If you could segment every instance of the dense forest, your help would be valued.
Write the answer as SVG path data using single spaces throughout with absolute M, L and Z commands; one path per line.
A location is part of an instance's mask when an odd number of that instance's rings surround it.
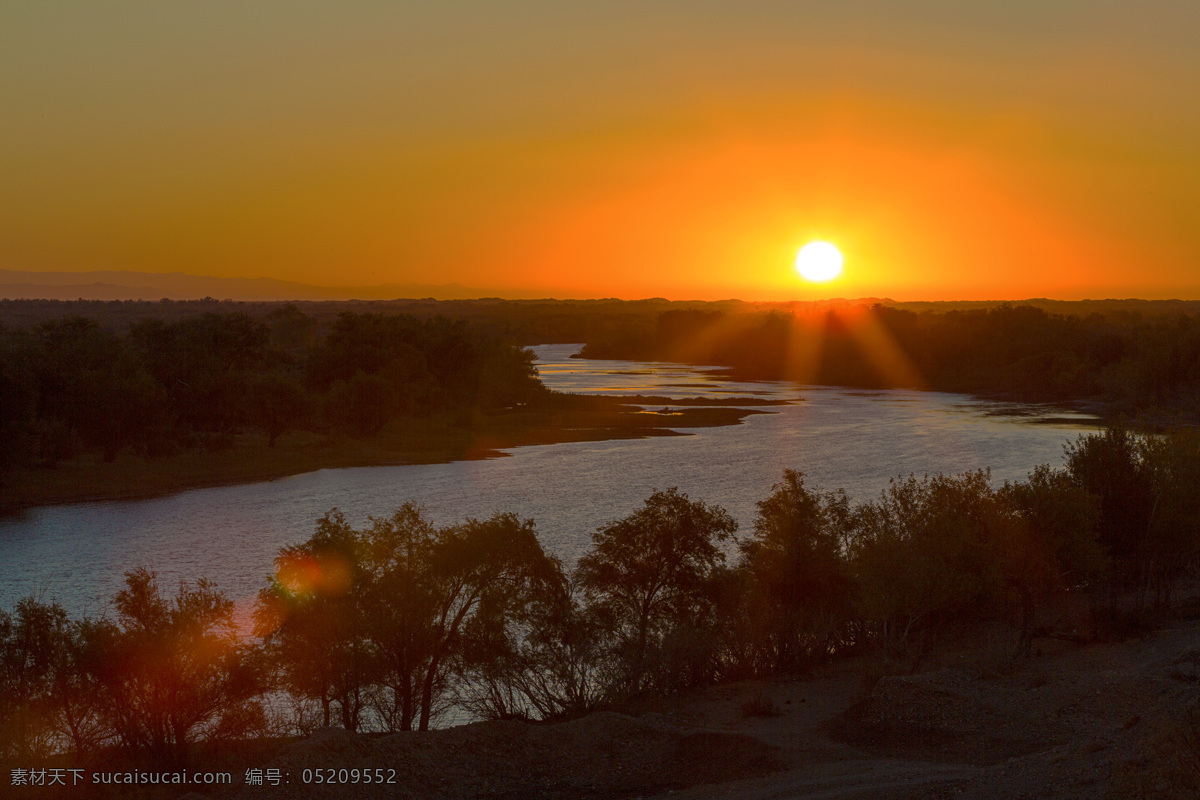
M 327 431 L 352 436 L 371 436 L 395 418 L 458 415 L 527 403 L 545 393 L 532 366 L 532 353 L 493 333 L 481 331 L 460 320 L 343 311 L 322 325 L 291 305 L 280 305 L 258 318 L 241 311 L 210 312 L 173 319 L 144 318 L 117 329 L 83 316 L 53 319 L 0 334 L 0 467 L 52 466 L 86 451 L 111 462 L 125 449 L 151 457 L 230 446 L 235 433 L 251 430 L 265 433 L 271 446 L 287 430 Z
M 522 344 L 573 343 L 645 345 L 655 334 L 661 316 L 668 312 L 704 312 L 736 318 L 773 313 L 802 318 L 814 318 L 847 313 L 874 305 L 922 315 L 986 312 L 1014 304 L 1038 309 L 1052 316 L 1108 319 L 1148 323 L 1185 316 L 1200 316 L 1200 301 L 1093 300 L 1067 301 L 1032 299 L 1015 304 L 992 301 L 901 302 L 871 299 L 779 302 L 715 301 L 670 301 L 660 298 L 637 300 L 513 300 L 489 299 L 465 300 L 404 299 L 381 301 L 237 301 L 208 298 L 184 301 L 16 300 L 0 298 L 0 328 L 25 329 L 63 318 L 84 317 L 94 321 L 104 330 L 121 333 L 133 325 L 151 318 L 172 323 L 209 314 L 239 312 L 260 320 L 289 305 L 316 321 L 320 330 L 326 330 L 342 313 L 404 315 L 423 320 L 437 317 L 468 322 L 475 331 Z
M 1116 412 L 1194 419 L 1200 406 L 1200 317 L 1195 313 L 1144 314 L 1117 307 L 1105 313 L 1061 314 L 1030 305 L 983 308 L 915 311 L 876 304 L 870 307 L 782 312 L 732 313 L 724 310 L 674 309 L 661 313 L 651 328 L 587 344 L 583 357 L 660 360 L 729 366 L 737 377 L 874 388 L 908 387 L 1009 397 L 1015 400 L 1047 402 L 1093 400 Z
M 283 397 L 285 378 L 298 383 L 310 402 L 299 409 L 299 425 L 347 430 L 373 427 L 370 411 L 359 423 L 322 416 L 331 405 L 328 365 L 338 358 L 368 355 L 364 364 L 349 363 L 334 379 L 349 384 L 358 372 L 391 382 L 399 394 L 397 414 L 420 407 L 421 375 L 410 390 L 403 363 L 414 355 L 409 349 L 395 355 L 395 366 L 379 365 L 380 352 L 399 343 L 418 351 L 436 384 L 459 370 L 445 358 L 465 353 L 446 343 L 446 336 L 470 338 L 474 366 L 498 354 L 497 344 L 586 343 L 585 357 L 659 360 L 727 366 L 740 377 L 877 388 L 906 386 L 1048 402 L 1088 401 L 1108 414 L 1193 421 L 1200 404 L 1200 306 L 1180 301 L 1029 301 L 1024 304 L 851 302 L 774 303 L 598 300 L 594 301 L 512 300 L 241 303 L 208 299 L 195 301 L 0 301 L 0 389 L 8 406 L 27 416 L 48 388 L 26 363 L 43 355 L 60 358 L 61 369 L 104 369 L 122 351 L 118 366 L 131 380 L 146 375 L 163 389 L 165 400 L 196 402 L 177 382 L 185 372 L 219 363 L 244 376 L 275 376 L 256 389 L 259 407 L 272 390 Z M 55 449 L 78 447 L 83 439 L 63 432 L 73 425 L 56 409 L 38 437 L 64 440 L 31 457 L 35 442 L 16 443 L 14 458 L 54 459 Z M 425 404 L 461 403 L 465 392 L 480 384 L 484 406 L 495 401 L 488 377 L 480 374 L 424 399 Z M 349 340 L 370 335 L 383 318 L 404 319 L 382 335 L 372 355 Z M 223 427 L 280 425 L 254 416 L 248 400 Z M 163 364 L 188 348 L 216 347 L 209 356 L 184 352 L 172 376 Z M 18 417 L 6 410 L 1 435 L 11 443 Z M 370 395 L 362 378 L 351 392 Z M 163 436 L 145 434 L 144 438 L 164 447 Z M 168 413 L 178 418 L 189 413 L 171 406 Z
M 96 322 L 102 329 L 120 333 L 145 320 L 156 319 L 172 323 L 211 314 L 241 313 L 261 321 L 288 305 L 315 321 L 323 332 L 343 313 L 401 315 L 423 320 L 438 318 L 465 322 L 482 335 L 525 344 L 556 342 L 582 342 L 610 339 L 624 332 L 651 330 L 658 315 L 668 310 L 695 309 L 738 311 L 757 307 L 737 301 L 714 303 L 651 299 L 634 301 L 610 300 L 508 300 L 490 299 L 450 301 L 427 299 L 405 299 L 389 301 L 326 301 L 262 302 L 203 299 L 184 301 L 96 301 L 20 300 L 0 299 L 0 325 L 12 329 L 25 329 L 63 318 L 85 317 Z
M 1193 430 L 1146 436 L 1115 426 L 1069 444 L 1065 469 L 1037 468 L 1025 481 L 994 487 L 986 471 L 897 479 L 876 500 L 852 505 L 843 492 L 811 489 L 800 473 L 788 471 L 759 506 L 753 529 L 741 535 L 726 511 L 671 489 L 654 493 L 635 511 L 594 531 L 592 547 L 571 570 L 543 551 L 533 522 L 507 512 L 438 528 L 412 502 L 358 530 L 335 508 L 319 520 L 310 539 L 279 551 L 274 574 L 258 594 L 252 638 L 235 627 L 232 602 L 204 579 L 165 594 L 152 573 L 134 569 L 113 601 L 114 615 L 74 620 L 57 604 L 28 597 L 0 615 L 0 755 L 21 758 L 63 750 L 88 759 L 102 752 L 178 764 L 192 743 L 305 733 L 325 724 L 353 730 L 425 730 L 452 707 L 482 718 L 557 720 L 729 679 L 794 673 L 842 655 L 866 651 L 911 667 L 940 642 L 985 632 L 1017 659 L 1042 635 L 1067 635 L 1082 640 L 1126 635 L 1154 625 L 1170 606 L 1173 589 L 1196 569 L 1200 545 L 1200 436 Z
M 779 303 L 644 301 L 434 301 L 239 303 L 209 299 L 194 301 L 0 301 L 0 489 L 0 509 L 76 500 L 142 496 L 219 483 L 260 480 L 321 468 L 476 457 L 500 446 L 646 434 L 651 421 L 617 400 L 556 395 L 541 387 L 524 344 L 585 341 L 584 356 L 725 365 L 738 377 L 875 388 L 906 387 L 964 392 L 1022 401 L 1080 403 L 1110 419 L 1125 417 L 1153 426 L 1198 420 L 1200 405 L 1200 317 L 1194 302 L 1112 301 L 863 305 L 855 302 Z M 694 424 L 728 424 L 740 418 L 712 410 L 691 412 Z

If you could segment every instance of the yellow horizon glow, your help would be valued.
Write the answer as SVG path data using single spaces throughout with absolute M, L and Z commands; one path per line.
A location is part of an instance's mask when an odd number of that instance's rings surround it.
M 114 270 L 281 279 L 327 286 L 454 284 L 508 296 L 779 300 L 868 297 L 916 300 L 1200 296 L 1200 239 L 1193 213 L 1200 200 L 1200 108 L 1192 100 L 1200 65 L 1190 34 L 1200 22 L 1200 6 L 1187 0 L 1155 0 L 1153 14 L 1131 4 L 1098 10 L 1080 25 L 1076 3 L 967 4 L 933 0 L 918 13 L 878 0 L 852 6 L 697 4 L 686 14 L 652 4 L 554 4 L 519 14 L 501 4 L 383 4 L 355 1 L 298 12 L 282 0 L 255 4 L 158 4 L 152 13 L 115 13 L 80 0 L 0 10 L 0 122 L 7 134 L 0 156 L 0 269 L 32 272 Z M 852 268 L 830 283 L 800 283 L 793 266 L 798 246 L 817 237 L 835 242 Z

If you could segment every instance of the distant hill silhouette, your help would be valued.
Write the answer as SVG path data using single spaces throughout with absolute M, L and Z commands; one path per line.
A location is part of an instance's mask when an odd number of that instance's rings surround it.
M 439 284 L 382 284 L 370 286 L 324 286 L 266 278 L 220 278 L 177 273 L 149 273 L 130 271 L 42 272 L 0 270 L 0 298 L 12 299 L 89 300 L 188 300 L 205 298 L 266 301 L 273 300 L 380 300 L 404 298 L 469 299 L 486 297 L 515 298 L 521 293 L 468 287 L 457 283 Z

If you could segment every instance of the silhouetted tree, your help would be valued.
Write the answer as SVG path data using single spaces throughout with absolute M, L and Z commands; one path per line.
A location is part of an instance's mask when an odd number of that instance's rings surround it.
M 818 494 L 805 487 L 802 473 L 785 469 L 783 481 L 774 486 L 770 497 L 759 502 L 753 536 L 739 543 L 744 567 L 752 578 L 747 601 L 751 604 L 774 670 L 797 669 L 815 658 L 824 658 L 831 650 L 850 615 L 853 587 L 845 547 L 851 515 L 848 497 L 842 492 Z
M 1162 435 L 1143 437 L 1140 446 L 1142 463 L 1152 494 L 1151 515 L 1147 532 L 1145 576 L 1147 589 L 1153 593 L 1155 610 L 1161 613 L 1169 607 L 1174 583 L 1190 569 L 1194 568 L 1200 555 L 1200 433 L 1195 429 L 1173 429 Z
M 623 677 L 612 653 L 609 630 L 596 610 L 581 603 L 577 590 L 564 575 L 544 585 L 506 626 L 496 625 L 470 641 L 464 653 L 464 679 L 458 691 L 458 702 L 483 719 L 528 719 L 552 721 L 573 718 L 594 710 L 611 700 Z
M 985 605 L 1004 596 L 1003 572 L 996 543 L 1009 535 L 1005 529 L 1013 524 L 1011 513 L 989 486 L 989 472 L 977 471 L 955 476 L 935 475 L 892 482 L 879 501 L 856 508 L 851 552 L 853 567 L 866 617 L 880 625 L 885 643 L 906 649 L 913 631 L 927 631 L 938 622 L 974 622 Z
M 506 347 L 497 342 L 477 345 L 482 354 L 479 382 L 475 400 L 477 406 L 484 409 L 492 409 L 528 403 L 543 395 L 546 391 L 538 379 L 536 370 L 533 365 L 535 358 L 533 351 L 525 348 Z
M 625 518 L 600 527 L 593 535 L 593 549 L 578 561 L 577 576 L 586 596 L 607 618 L 620 638 L 626 661 L 626 689 L 640 692 L 649 666 L 649 649 L 660 646 L 674 628 L 698 621 L 713 607 L 716 585 L 713 579 L 726 554 L 717 546 L 736 532 L 737 524 L 722 508 L 690 499 L 675 488 L 653 493 L 641 508 Z
M 0 610 L 0 753 L 23 758 L 48 755 L 53 751 L 55 735 L 51 693 L 67 647 L 64 640 L 68 635 L 66 613 L 57 605 L 44 605 L 29 597 L 18 603 L 13 617 Z
M 233 619 L 233 603 L 205 579 L 182 585 L 171 600 L 161 596 L 154 573 L 141 568 L 126 573 L 126 587 L 115 596 L 118 623 L 93 623 L 88 634 L 98 651 L 93 666 L 112 728 L 124 746 L 131 749 L 146 749 L 160 758 L 178 760 L 189 742 L 242 736 L 265 722 L 257 698 L 265 688 L 244 647 L 238 640 Z
M 288 690 L 322 701 L 328 725 L 331 703 L 339 704 L 344 728 L 355 730 L 373 689 L 383 687 L 391 697 L 379 705 L 385 725 L 426 731 L 472 639 L 515 633 L 510 627 L 540 587 L 554 580 L 560 567 L 542 551 L 531 522 L 507 513 L 437 529 L 424 520 L 417 506 L 408 503 L 389 519 L 374 519 L 367 531 L 354 531 L 336 509 L 320 521 L 317 534 L 303 545 L 284 548 L 277 560 L 277 574 L 261 594 L 256 623 L 280 662 Z
M 367 690 L 374 678 L 365 601 L 368 577 L 360 562 L 361 545 L 359 533 L 349 526 L 341 512 L 334 508 L 318 521 L 316 533 L 304 544 L 284 547 L 276 559 L 276 571 L 260 594 L 255 616 L 256 630 L 265 640 L 269 654 L 282 674 L 283 686 L 295 695 L 320 701 L 324 726 L 331 725 L 333 705 L 337 705 L 343 729 L 354 731 L 359 727 Z
M 437 611 L 435 594 L 433 590 L 430 559 L 438 537 L 437 528 L 425 519 L 419 507 L 407 502 L 388 519 L 373 519 L 362 537 L 362 561 L 369 583 L 364 594 L 365 631 L 371 640 L 377 669 L 375 710 L 388 730 L 412 730 L 421 714 L 423 685 L 436 632 L 434 626 Z M 446 686 L 436 675 L 431 700 L 439 699 Z
M 378 375 L 369 375 L 359 372 L 348 381 L 338 381 L 333 384 L 326 400 L 326 417 L 337 427 L 355 436 L 368 436 L 378 433 L 386 423 L 398 414 L 398 399 L 395 391 L 386 379 Z
M 1098 497 L 1100 514 L 1098 524 L 1100 542 L 1109 558 L 1115 580 L 1112 587 L 1114 593 L 1137 586 L 1145 581 L 1149 554 L 1147 549 L 1148 537 L 1154 506 L 1154 488 L 1141 456 L 1142 447 L 1138 436 L 1122 425 L 1109 425 L 1099 434 L 1082 435 L 1066 449 L 1067 470 L 1073 482 Z
M 999 543 L 1006 581 L 1017 590 L 1021 599 L 1020 650 L 1027 653 L 1033 635 L 1036 611 L 1050 594 L 1070 590 L 1096 591 L 1106 581 L 1109 564 L 1098 539 L 1099 506 L 1097 497 L 1073 483 L 1065 471 L 1053 470 L 1047 465 L 1040 465 L 1022 482 L 1004 485 L 1000 492 L 1001 499 L 1012 510 L 1020 524 L 1009 529 L 1010 537 Z
M 308 399 L 299 381 L 281 372 L 270 372 L 257 377 L 249 386 L 249 402 L 253 419 L 268 435 L 268 447 L 274 447 L 278 437 L 290 429 L 302 428 L 308 421 L 310 406 Z
M 535 594 L 554 580 L 559 570 L 557 562 L 545 555 L 535 535 L 533 523 L 510 514 L 497 514 L 485 521 L 469 520 L 465 523 L 440 530 L 430 558 L 430 575 L 434 604 L 433 634 L 422 684 L 420 730 L 427 730 L 434 700 L 433 691 L 471 640 L 506 629 Z

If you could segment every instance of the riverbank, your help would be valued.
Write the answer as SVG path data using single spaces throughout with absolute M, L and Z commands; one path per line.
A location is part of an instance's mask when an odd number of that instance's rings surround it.
M 258 800 L 297 798 L 421 800 L 428 797 L 548 800 L 602 800 L 617 797 L 669 800 L 742 800 L 887 798 L 893 800 L 964 798 L 971 800 L 1184 800 L 1200 793 L 1200 604 L 1193 588 L 1158 629 L 1124 641 L 1079 643 L 1060 636 L 1034 639 L 1031 656 L 1013 659 L 1003 630 L 941 645 L 914 664 L 883 662 L 876 653 L 835 660 L 808 673 L 723 684 L 555 724 L 492 720 L 422 733 L 362 734 L 326 727 L 303 739 L 262 739 L 193 746 L 184 761 L 170 765 L 109 754 L 79 764 L 68 756 L 4 761 L 2 773 L 44 768 L 83 782 L 57 790 L 48 784 L 37 796 L 153 800 Z M 226 786 L 99 786 L 92 776 L 181 770 L 227 775 Z
M 501 457 L 506 449 L 532 445 L 683 435 L 678 429 L 736 425 L 749 415 L 768 412 L 751 407 L 783 405 L 783 401 L 743 398 L 677 400 L 660 397 L 605 397 L 558 394 L 536 407 L 458 418 L 447 415 L 392 421 L 376 436 L 359 438 L 300 431 L 286 432 L 270 448 L 265 433 L 238 433 L 220 440 L 220 446 L 166 457 L 144 457 L 125 450 L 108 464 L 95 454 L 83 455 L 51 467 L 23 468 L 4 475 L 0 491 L 0 514 L 39 506 L 86 502 L 144 499 L 200 488 L 261 482 L 322 469 L 430 463 Z
M 677 800 L 816 798 L 931 798 L 1100 800 L 1122 798 L 1183 799 L 1200 791 L 1200 607 L 1192 602 L 1155 633 L 1121 642 L 1080 645 L 1056 639 L 1038 639 L 1032 656 L 1013 661 L 977 641 L 942 649 L 918 671 L 884 675 L 874 655 L 834 662 L 810 674 L 729 684 L 653 702 L 625 713 L 599 712 L 565 723 L 541 725 L 510 721 L 477 723 L 445 730 L 375 736 L 324 728 L 308 739 L 281 746 L 259 764 L 280 781 L 188 794 L 190 799 L 295 798 L 536 798 L 550 800 L 650 797 Z M 349 776 L 382 769 L 383 785 L 354 786 Z

